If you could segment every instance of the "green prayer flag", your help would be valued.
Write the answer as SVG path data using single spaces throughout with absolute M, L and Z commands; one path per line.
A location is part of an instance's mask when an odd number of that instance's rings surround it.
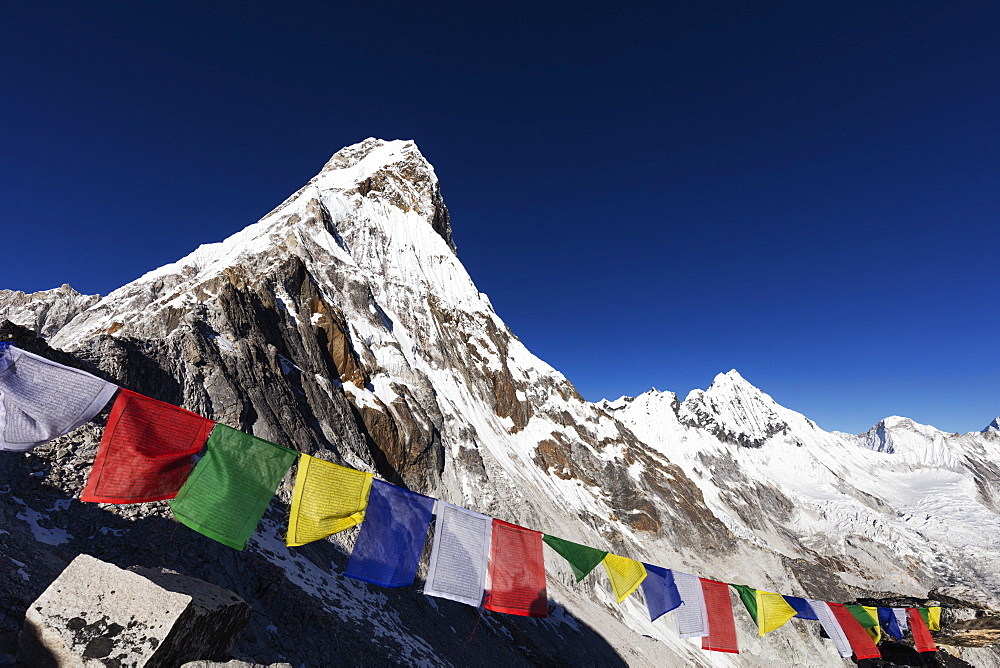
M 756 589 L 745 585 L 730 584 L 738 593 L 754 622 L 758 624 Z
M 863 606 L 854 604 L 849 604 L 844 606 L 854 617 L 859 622 L 863 628 L 877 628 L 879 625 L 878 621 L 872 618 L 870 614 L 865 610 Z
M 929 607 L 918 607 L 917 609 L 919 613 L 928 627 L 930 626 L 929 613 Z
M 578 582 L 587 576 L 597 565 L 601 563 L 608 553 L 597 549 L 572 542 L 549 535 L 544 535 L 542 540 L 568 561 Z
M 179 522 L 215 540 L 238 550 L 242 550 L 258 524 L 283 477 L 297 457 L 298 452 L 217 423 L 206 444 L 206 452 L 169 506 Z

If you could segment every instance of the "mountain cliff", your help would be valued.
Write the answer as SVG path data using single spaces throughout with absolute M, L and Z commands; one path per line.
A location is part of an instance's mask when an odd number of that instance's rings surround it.
M 879 596 L 933 597 L 991 609 L 1000 609 L 1000 432 L 947 435 L 902 418 L 888 418 L 861 437 L 823 431 L 730 371 L 681 401 L 672 393 L 656 392 L 594 404 L 583 400 L 564 376 L 524 348 L 477 289 L 458 257 L 436 173 L 412 142 L 370 139 L 335 153 L 316 177 L 255 224 L 101 297 L 80 295 L 68 287 L 32 295 L 0 290 L 0 330 L 23 346 L 247 432 L 514 523 L 696 575 L 830 601 Z M 26 456 L 3 453 L 0 504 L 8 539 L 0 549 L 9 584 L 0 631 L 15 627 L 18 614 L 72 556 L 83 551 L 122 565 L 165 566 L 235 590 L 259 612 L 237 650 L 246 659 L 326 665 L 331 646 L 353 663 L 492 664 L 496 662 L 667 665 L 834 665 L 841 660 L 815 627 L 795 624 L 758 640 L 748 617 L 737 611 L 742 653 L 738 658 L 705 651 L 678 637 L 667 619 L 651 624 L 639 596 L 615 604 L 600 574 L 578 583 L 557 555 L 546 552 L 551 617 L 530 621 L 476 610 L 409 591 L 382 590 L 341 577 L 356 531 L 304 548 L 287 549 L 281 539 L 292 479 L 287 477 L 246 553 L 237 553 L 174 525 L 164 505 L 91 506 L 76 501 L 101 432 L 95 423 Z M 962 648 L 963 660 L 986 665 L 1000 657 L 993 649 Z

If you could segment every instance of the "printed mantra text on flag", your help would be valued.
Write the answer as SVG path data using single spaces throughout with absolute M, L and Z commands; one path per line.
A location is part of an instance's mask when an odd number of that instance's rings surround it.
M 187 526 L 217 541 L 239 550 L 243 549 L 260 520 L 283 477 L 295 460 L 297 453 L 287 448 L 217 423 L 208 440 L 205 453 L 175 498 L 168 503 L 176 519 Z
M 158 501 L 174 498 L 186 480 L 193 465 L 193 456 L 202 449 L 215 423 L 199 415 L 122 388 L 115 402 L 99 446 L 93 467 L 81 496 L 82 501 L 120 504 Z
M 532 617 L 547 617 L 547 596 L 542 547 L 542 533 L 494 519 L 489 567 L 490 589 L 487 593 L 484 607 L 493 611 Z
M 365 518 L 344 574 L 349 577 L 385 587 L 402 587 L 411 585 L 414 581 L 433 513 L 435 499 L 390 484 L 380 480 L 374 480 L 372 486 Z
M 492 529 L 492 518 L 443 501 L 438 500 L 435 509 L 436 518 L 433 545 L 424 591 L 425 595 L 445 598 L 477 607 L 482 603 L 487 572 Z
M 108 403 L 118 387 L 83 371 L 61 365 L 13 346 L 6 346 L 0 353 L 0 446 L 0 450 L 26 451 L 76 429 L 94 417 Z
M 347 529 L 363 521 L 374 474 L 345 467 L 300 453 L 286 540 L 288 546 L 300 546 Z
M 701 578 L 702 587 L 708 619 L 709 634 L 702 637 L 702 649 L 730 653 L 739 653 L 737 637 L 728 584 L 721 582 Z

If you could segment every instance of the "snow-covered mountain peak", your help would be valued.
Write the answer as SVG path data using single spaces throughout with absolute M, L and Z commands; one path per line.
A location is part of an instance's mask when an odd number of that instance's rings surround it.
M 992 431 L 996 432 L 1000 432 L 1000 416 L 998 416 L 985 428 L 982 431 L 982 433 L 990 432 Z
M 726 373 L 721 373 L 716 376 L 708 390 L 693 389 L 681 404 L 679 413 L 680 421 L 688 426 L 705 428 L 723 441 L 751 447 L 758 447 L 775 434 L 787 432 L 789 425 L 784 413 L 792 413 L 779 405 L 768 395 L 751 384 L 734 369 Z
M 934 443 L 942 441 L 948 434 L 932 426 L 919 424 L 908 418 L 897 416 L 889 416 L 878 423 L 870 430 L 861 436 L 863 444 L 868 448 L 875 451 L 888 453 L 907 452 L 925 449 Z

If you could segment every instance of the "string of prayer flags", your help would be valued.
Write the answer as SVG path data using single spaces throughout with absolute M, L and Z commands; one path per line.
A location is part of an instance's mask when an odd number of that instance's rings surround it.
M 121 388 L 113 406 L 99 446 L 93 466 L 81 496 L 81 501 L 124 504 L 173 499 L 187 479 L 193 465 L 193 457 L 202 449 L 216 422 L 170 404 L 158 401 Z
M 807 599 L 799 597 L 784 596 L 785 601 L 796 611 L 796 618 L 811 620 L 816 620 L 818 619 L 815 612 Z
M 172 512 L 181 523 L 215 540 L 238 550 L 243 549 L 258 524 L 283 477 L 294 462 L 298 452 L 234 429 L 222 424 L 217 424 L 208 439 L 205 453 L 174 499 L 169 502 Z
M 917 652 L 926 652 L 937 651 L 936 645 L 933 640 L 926 624 L 918 609 L 911 608 L 907 608 L 909 626 L 911 630 Z
M 872 639 L 876 645 L 882 640 L 881 626 L 879 622 L 878 610 L 877 606 L 861 606 L 875 622 L 874 627 L 867 627 L 866 631 Z
M 569 563 L 577 582 L 582 580 L 600 564 L 608 553 L 604 551 L 546 534 L 542 540 L 557 552 Z
M 927 625 L 929 630 L 934 631 L 940 630 L 941 606 L 932 606 L 927 608 Z
M 759 625 L 758 621 L 757 602 L 756 589 L 745 585 L 730 584 L 730 586 L 736 590 L 740 598 L 754 622 Z
M 494 519 L 489 565 L 490 588 L 486 596 L 484 607 L 493 611 L 531 617 L 547 617 L 548 606 L 541 533 L 499 520 Z
M 870 658 L 878 658 L 882 655 L 854 614 L 842 604 L 832 603 L 827 603 L 830 610 L 836 618 L 848 640 L 855 656 L 858 660 Z M 863 615 L 868 615 L 862 610 Z
M 492 533 L 492 518 L 439 500 L 435 507 L 436 523 L 428 573 L 423 594 L 456 601 L 477 607 L 482 603 L 485 586 Z
M 728 584 L 721 582 L 700 578 L 706 608 L 709 631 L 708 635 L 702 637 L 702 649 L 707 650 L 731 653 L 739 653 L 737 637 Z
M 373 480 L 366 515 L 345 572 L 348 577 L 385 587 L 402 587 L 411 585 L 414 581 L 435 505 L 435 499 L 379 480 Z
M 889 607 L 878 607 L 877 610 L 878 617 L 881 627 L 885 630 L 887 634 L 891 636 L 898 641 L 901 641 L 903 637 L 902 631 L 899 626 L 897 619 L 894 613 L 894 609 Z
M 797 611 L 779 594 L 756 590 L 756 596 L 758 632 L 760 637 L 779 628 L 789 620 L 796 616 Z
M 288 546 L 298 546 L 327 537 L 359 524 L 364 520 L 374 474 L 337 465 L 305 454 L 300 454 L 295 482 L 286 541 Z
M 809 600 L 810 606 L 816 614 L 825 632 L 834 644 L 841 658 L 850 658 L 854 652 L 852 647 L 843 629 L 827 603 L 813 600 Z
M 709 632 L 706 604 L 700 578 L 677 571 L 673 571 L 675 584 L 681 598 L 682 604 L 675 610 L 675 617 L 678 633 L 681 638 L 700 637 L 708 636 Z
M 629 595 L 635 591 L 647 576 L 646 570 L 641 562 L 609 553 L 603 558 L 603 564 L 611 582 L 612 588 L 618 603 L 622 603 Z
M 70 432 L 92 419 L 108 402 L 117 390 L 117 386 L 85 372 L 59 364 L 11 345 L 0 348 L 0 450 L 15 451 L 26 451 Z
M 646 563 L 644 565 L 647 575 L 641 584 L 651 621 L 654 621 L 664 614 L 673 610 L 680 606 L 682 602 L 674 580 L 673 571 Z

